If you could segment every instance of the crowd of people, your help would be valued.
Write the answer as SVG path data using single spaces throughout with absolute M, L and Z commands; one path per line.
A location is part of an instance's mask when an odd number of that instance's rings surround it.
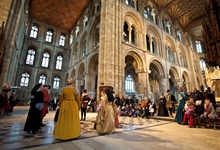
M 138 104 L 134 98 L 131 98 L 122 96 L 121 98 L 111 90 L 107 88 L 101 91 L 101 99 L 98 105 L 95 98 L 91 98 L 86 89 L 83 89 L 81 95 L 74 86 L 74 80 L 71 78 L 67 78 L 67 86 L 62 88 L 59 94 L 59 98 L 54 97 L 52 101 L 47 91 L 52 87 L 49 85 L 44 85 L 40 83 L 36 84 L 31 91 L 30 106 L 27 118 L 23 130 L 33 134 L 38 133 L 40 128 L 41 128 L 47 125 L 43 124 L 43 119 L 48 112 L 48 108 L 51 110 L 56 110 L 56 114 L 54 119 L 55 123 L 55 126 L 53 134 L 56 139 L 66 140 L 79 137 L 81 130 L 80 125 L 80 121 L 82 122 L 86 120 L 86 115 L 89 110 L 98 112 L 94 124 L 94 128 L 99 135 L 104 134 L 110 134 L 115 132 L 115 128 L 119 127 L 118 115 L 123 116 L 148 118 L 157 114 L 157 116 L 174 117 L 173 114 L 176 110 L 175 122 L 185 125 L 189 125 L 189 127 L 201 127 L 202 123 L 205 123 L 208 128 L 217 118 L 216 107 L 217 107 L 214 94 L 209 87 L 206 92 L 203 90 L 199 91 L 195 88 L 185 94 L 184 94 L 182 89 L 179 90 L 179 96 L 177 101 L 169 89 L 167 92 L 166 96 L 162 92 L 158 101 L 158 110 L 153 98 Z M 15 104 L 15 93 L 12 93 L 12 96 L 7 101 L 7 105 L 11 105 L 12 111 Z M 7 99 L 7 95 L 10 90 L 9 86 L 5 86 L 2 90 L 1 97 Z M 81 119 L 79 115 L 79 109 L 81 112 Z M 177 111 L 175 108 L 178 102 Z

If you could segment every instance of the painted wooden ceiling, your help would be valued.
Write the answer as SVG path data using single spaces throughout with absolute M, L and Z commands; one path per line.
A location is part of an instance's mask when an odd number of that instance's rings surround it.
M 30 0 L 30 6 L 29 8 L 31 16 L 43 22 L 63 29 L 70 30 L 71 30 L 73 26 L 80 16 L 80 15 L 87 6 L 90 0 Z

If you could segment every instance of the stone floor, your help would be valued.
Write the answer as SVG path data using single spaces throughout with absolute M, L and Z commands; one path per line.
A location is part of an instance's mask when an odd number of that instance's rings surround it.
M 134 150 L 138 149 L 147 150 L 183 150 L 187 149 L 196 150 L 220 150 L 220 130 L 218 127 L 216 130 L 203 128 L 189 128 L 186 126 L 180 125 L 167 118 L 166 119 L 153 117 L 149 119 L 132 118 L 126 117 L 118 117 L 122 128 L 117 128 L 115 133 L 111 135 L 98 136 L 93 128 L 93 123 L 96 113 L 88 113 L 86 122 L 81 122 L 81 129 L 82 129 L 80 137 L 72 140 L 64 141 L 54 139 L 52 134 L 54 127 L 53 117 L 54 117 L 55 112 L 51 110 L 44 120 L 44 122 L 47 126 L 42 128 L 38 134 L 29 134 L 23 131 L 23 128 L 29 107 L 15 107 L 14 113 L 6 116 L 0 119 L 0 150 L 21 149 L 58 150 L 68 149 L 70 150 L 74 149 L 79 150 L 121 150 L 119 149 L 128 150 Z

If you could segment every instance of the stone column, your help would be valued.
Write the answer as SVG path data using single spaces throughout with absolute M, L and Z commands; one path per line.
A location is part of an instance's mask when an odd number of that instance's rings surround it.
M 128 28 L 129 34 L 129 44 L 132 44 L 132 39 L 131 38 L 132 34 L 132 30 L 134 30 L 130 27 Z
M 152 41 L 153 41 L 151 36 L 149 40 L 150 44 L 150 51 L 153 55 L 153 48 Z
M 95 74 L 91 72 L 87 71 L 85 74 L 85 90 L 86 88 L 88 93 L 89 92 L 94 91 L 95 83 Z
M 122 73 L 124 69 L 123 62 L 124 57 L 122 49 L 122 44 L 121 44 L 123 32 L 122 29 L 123 25 L 122 18 L 121 5 L 122 1 L 112 0 L 102 0 L 101 4 L 100 27 L 100 41 L 99 45 L 98 74 L 98 81 L 97 90 L 98 92 L 97 97 L 99 100 L 99 87 L 101 82 L 102 82 L 107 86 L 112 86 L 116 92 L 120 94 L 124 91 L 123 82 L 123 77 L 124 75 Z
M 161 77 L 159 78 L 158 79 L 159 84 L 159 88 L 160 92 L 159 90 L 160 94 L 161 92 L 166 93 L 167 89 L 169 89 L 169 78 L 167 77 Z
M 138 93 L 141 94 L 145 94 L 146 91 L 145 91 L 147 84 L 145 81 L 147 80 L 147 76 L 146 78 L 147 74 L 147 73 L 143 71 L 140 70 L 137 72 L 138 76 L 139 88 Z
M 132 0 L 134 1 L 134 9 L 137 10 L 137 1 L 136 0 Z
M 5 28 L 5 42 L 7 43 L 5 47 L 5 53 L 3 61 L 2 72 L 0 78 L 0 86 L 2 87 L 3 84 L 7 82 L 8 84 L 13 85 L 14 85 L 15 77 L 17 73 L 18 70 L 14 69 L 17 68 L 18 68 L 18 59 L 16 55 L 16 50 L 21 51 L 20 47 L 17 47 L 16 43 L 17 33 L 19 31 L 19 27 L 21 19 L 23 14 L 24 6 L 24 1 L 18 0 L 16 1 L 12 1 L 11 4 L 11 9 L 9 10 L 13 10 L 8 15 L 8 16 Z

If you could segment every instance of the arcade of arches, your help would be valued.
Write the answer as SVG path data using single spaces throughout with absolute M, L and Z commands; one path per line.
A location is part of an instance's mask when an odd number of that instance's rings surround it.
M 44 2 L 36 4 L 36 0 L 11 0 L 10 4 L 4 6 L 13 10 L 2 18 L 5 23 L 5 52 L 1 75 L 1 86 L 5 82 L 11 85 L 21 87 L 16 90 L 18 97 L 24 98 L 24 101 L 28 101 L 31 88 L 40 81 L 40 77 L 44 77 L 44 83 L 49 84 L 53 87 L 50 91 L 51 96 L 57 96 L 61 88 L 66 85 L 66 79 L 70 77 L 75 78 L 75 86 L 80 90 L 84 88 L 90 93 L 92 97 L 98 97 L 99 93 L 99 86 L 106 85 L 114 87 L 115 93 L 122 95 L 129 94 L 129 92 L 135 92 L 140 95 L 147 97 L 149 93 L 153 93 L 156 100 L 161 92 L 165 93 L 169 88 L 177 97 L 179 87 L 183 87 L 185 92 L 189 90 L 193 87 L 199 87 L 204 81 L 199 62 L 200 55 L 196 50 L 196 41 L 203 41 L 201 32 L 202 30 L 202 18 L 195 20 L 190 20 L 188 23 L 181 20 L 191 18 L 184 13 L 174 16 L 170 11 L 170 7 L 182 2 L 178 0 L 174 3 L 170 0 L 170 4 L 164 1 L 164 6 L 160 6 L 158 1 L 152 0 L 146 0 L 142 1 L 138 0 L 121 0 L 115 1 L 87 0 L 78 2 L 75 0 L 68 2 L 68 8 L 64 2 L 57 5 L 50 5 Z M 200 0 L 199 7 L 203 9 L 206 5 L 206 0 Z M 194 10 L 190 10 L 196 15 L 201 15 Z M 184 5 L 182 9 L 192 9 Z M 55 4 L 60 0 L 54 0 Z M 80 3 L 76 7 L 74 3 Z M 67 9 L 69 13 L 64 13 Z M 56 11 L 61 14 L 53 15 L 57 13 Z M 51 9 L 46 10 L 49 6 Z

